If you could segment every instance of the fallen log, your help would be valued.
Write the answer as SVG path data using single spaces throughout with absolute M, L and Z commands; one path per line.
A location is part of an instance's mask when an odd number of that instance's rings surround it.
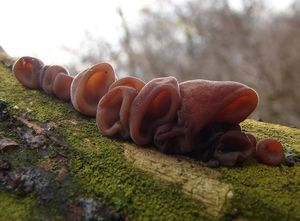
M 93 118 L 87 118 L 73 109 L 72 105 L 38 91 L 26 89 L 16 81 L 8 68 L 0 64 L 0 139 L 8 139 L 14 143 L 14 148 L 2 148 L 0 155 L 0 208 L 6 208 L 0 211 L 0 220 L 95 220 L 99 219 L 110 220 L 300 220 L 300 129 L 249 120 L 242 123 L 243 130 L 255 134 L 258 138 L 275 137 L 284 145 L 288 158 L 294 161 L 294 166 L 269 167 L 259 163 L 255 160 L 249 160 L 242 167 L 210 169 L 206 167 L 200 162 L 187 157 L 162 154 L 150 147 L 139 147 L 130 142 L 103 137 L 99 132 Z

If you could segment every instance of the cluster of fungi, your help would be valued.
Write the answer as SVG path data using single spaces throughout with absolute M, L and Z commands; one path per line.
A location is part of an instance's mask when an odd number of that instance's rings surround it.
M 251 134 L 245 133 L 241 130 L 239 123 L 245 120 L 255 109 L 258 103 L 258 95 L 253 89 L 241 83 L 230 81 L 211 81 L 199 79 L 187 81 L 180 83 L 173 77 L 156 78 L 146 83 L 139 79 L 132 77 L 125 77 L 118 80 L 111 65 L 107 63 L 98 63 L 83 71 L 74 77 L 70 76 L 65 68 L 57 65 L 45 65 L 41 60 L 31 57 L 20 57 L 13 66 L 13 72 L 16 78 L 26 87 L 32 89 L 43 89 L 45 93 L 54 95 L 63 100 L 70 100 L 75 109 L 85 115 L 95 117 L 97 126 L 102 134 L 109 137 L 119 136 L 125 139 L 130 139 L 138 145 L 143 146 L 153 144 L 159 151 L 170 154 L 183 154 L 192 156 L 205 162 L 213 162 L 217 165 L 232 166 L 240 164 L 250 157 L 256 157 L 259 161 L 268 165 L 277 166 L 285 161 L 283 146 L 273 138 L 267 138 L 257 142 L 255 137 Z

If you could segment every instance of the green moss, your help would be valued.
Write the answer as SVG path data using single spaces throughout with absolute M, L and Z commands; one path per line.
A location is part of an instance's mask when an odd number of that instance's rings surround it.
M 300 153 L 300 130 L 296 128 L 292 128 L 276 124 L 270 124 L 262 122 L 258 122 L 253 120 L 246 120 L 241 124 L 243 129 L 248 132 L 253 134 L 259 139 L 267 138 L 268 137 L 272 137 L 276 139 L 282 143 L 285 148 L 292 148 L 299 153 Z
M 139 220 L 145 218 L 166 219 L 166 217 L 173 220 L 182 217 L 187 220 L 205 218 L 206 220 L 210 218 L 204 213 L 200 203 L 186 198 L 182 194 L 178 186 L 170 184 L 162 184 L 143 173 L 128 165 L 124 159 L 120 148 L 113 143 L 107 143 L 101 142 L 102 145 L 93 146 L 85 145 L 78 143 L 81 139 L 70 141 L 76 149 L 77 154 L 72 157 L 73 163 L 73 167 L 72 171 L 81 184 L 82 188 L 92 195 L 103 197 L 105 202 L 133 219 Z
M 226 218 L 233 217 L 242 217 L 254 220 L 300 220 L 300 167 L 299 163 L 292 167 L 283 166 L 279 167 L 272 167 L 261 164 L 253 160 L 249 160 L 242 168 L 221 168 L 220 171 L 223 176 L 223 180 L 232 184 L 234 189 L 234 196 L 229 207 L 227 209 Z M 285 148 L 293 148 L 298 155 L 300 151 L 300 130 L 283 126 L 253 121 L 255 120 L 248 120 L 242 123 L 243 129 L 247 132 L 253 133 L 259 139 L 273 137 L 279 140 Z
M 253 160 L 246 163 L 245 167 L 237 168 L 222 168 L 217 170 L 222 174 L 222 181 L 232 184 L 233 196 L 223 214 L 219 217 L 213 217 L 207 214 L 201 202 L 189 198 L 181 192 L 179 184 L 166 183 L 155 179 L 150 175 L 136 168 L 125 159 L 121 146 L 122 142 L 103 137 L 97 130 L 94 119 L 85 117 L 75 111 L 69 103 L 63 102 L 37 91 L 29 90 L 20 85 L 6 69 L 0 66 L 0 98 L 5 99 L 11 104 L 18 106 L 12 110 L 16 114 L 24 110 L 30 113 L 29 117 L 33 120 L 44 122 L 54 122 L 57 126 L 54 132 L 58 135 L 63 137 L 65 141 L 69 146 L 65 153 L 71 158 L 71 173 L 74 183 L 80 190 L 81 196 L 91 197 L 100 201 L 123 214 L 131 220 L 227 220 L 240 217 L 251 220 L 295 220 L 300 219 L 300 173 L 299 164 L 291 168 L 285 167 L 270 167 L 262 165 Z M 272 136 L 280 140 L 286 148 L 290 148 L 300 152 L 300 130 L 248 120 L 242 124 L 243 129 L 254 134 L 259 138 Z
M 232 183 L 234 187 L 234 196 L 232 200 L 231 207 L 228 208 L 227 215 L 231 216 L 232 214 L 255 220 L 300 220 L 300 212 L 299 208 L 300 202 L 300 170 L 299 165 L 291 168 L 285 167 L 270 167 L 251 162 L 242 168 L 222 169 L 222 172 L 226 181 Z
M 1 207 L 0 214 L 0 220 L 3 221 L 12 220 L 16 221 L 33 220 L 39 220 L 38 212 L 35 206 L 35 201 L 32 196 L 26 197 L 19 197 L 9 193 L 4 192 L 0 190 L 0 209 Z

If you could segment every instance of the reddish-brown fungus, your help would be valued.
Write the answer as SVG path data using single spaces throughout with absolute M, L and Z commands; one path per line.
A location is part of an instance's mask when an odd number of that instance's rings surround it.
M 266 139 L 261 140 L 257 143 L 256 150 L 256 155 L 260 162 L 261 162 L 268 165 L 275 166 L 279 165 L 282 163 L 283 163 L 285 157 L 284 155 L 284 151 L 282 146 L 281 143 L 274 139 L 270 138 L 266 138 Z
M 145 86 L 145 82 L 137 78 L 133 77 L 128 76 L 130 77 L 125 77 L 118 80 L 113 83 L 112 84 L 109 89 L 110 91 L 113 88 L 120 86 L 127 86 L 133 88 L 134 88 L 138 91 L 139 91 Z
M 73 77 L 65 74 L 63 73 L 58 73 L 53 83 L 53 91 L 54 95 L 60 99 L 65 100 L 70 100 L 70 92 L 71 84 L 73 80 Z
M 255 145 L 257 158 L 263 163 L 274 166 L 281 164 L 284 160 L 284 153 L 282 145 L 277 141 L 270 138 L 262 140 L 257 144 L 254 135 L 242 133 L 238 124 L 249 116 L 254 110 L 258 103 L 258 95 L 254 90 L 242 84 L 235 82 L 220 82 L 201 80 L 195 80 L 184 82 L 178 86 L 177 80 L 172 77 L 154 79 L 146 84 L 142 81 L 133 77 L 126 77 L 115 82 L 116 77 L 112 67 L 105 63 L 95 65 L 78 74 L 75 78 L 69 76 L 64 68 L 56 65 L 51 66 L 45 65 L 38 59 L 31 57 L 22 57 L 13 65 L 13 71 L 17 79 L 25 86 L 32 89 L 43 88 L 47 94 L 54 94 L 61 99 L 66 100 L 70 99 L 75 109 L 89 116 L 96 116 L 97 127 L 105 135 L 110 136 L 119 134 L 126 138 L 131 137 L 136 144 L 143 145 L 148 144 L 153 140 L 160 151 L 171 153 L 185 153 L 196 154 L 197 159 L 207 160 L 212 159 L 222 165 L 232 166 L 243 161 L 252 155 Z
M 152 80 L 145 85 L 133 101 L 131 107 L 129 121 L 130 135 L 133 140 L 136 144 L 143 145 L 147 144 L 153 141 L 153 137 L 154 129 L 159 126 L 166 123 L 170 122 L 176 118 L 176 114 L 180 104 L 180 97 L 178 84 L 177 80 L 173 77 L 166 77 L 164 78 L 157 78 Z
M 211 124 L 209 124 L 200 130 L 196 136 L 196 140 L 194 142 L 194 146 L 193 151 L 188 155 L 190 155 L 195 158 L 204 161 L 208 161 L 212 159 L 214 151 L 215 151 L 217 145 L 220 141 L 220 138 L 226 133 L 231 131 L 235 131 L 241 133 L 241 127 L 237 124 L 215 123 Z
M 44 70 L 40 71 L 39 76 L 39 81 L 38 79 L 39 84 L 38 82 L 39 88 L 40 89 L 42 89 L 43 80 L 45 75 L 45 71 L 48 70 L 46 69 L 50 67 L 50 65 L 44 65 L 43 69 Z
M 119 86 L 111 89 L 100 101 L 98 105 L 96 118 L 96 122 L 99 130 L 106 136 L 111 136 L 119 134 L 124 138 L 129 138 L 129 120 L 130 108 L 133 100 L 139 92 L 137 90 L 131 87 L 123 86 Z
M 241 132 L 236 130 L 233 131 L 229 131 L 223 134 L 220 138 L 215 145 L 215 150 L 213 156 L 213 157 L 219 161 L 220 165 L 231 166 L 244 162 L 246 159 L 251 157 L 253 152 L 254 147 L 252 142 L 254 142 L 248 138 L 247 134 Z
M 96 117 L 96 112 L 97 106 L 99 101 L 102 97 L 108 90 L 110 86 L 116 79 L 115 73 L 111 65 L 107 63 L 101 63 L 92 66 L 79 74 L 75 77 L 71 85 L 71 101 L 75 109 L 82 113 L 86 115 Z
M 159 148 L 168 150 L 168 152 L 181 153 L 190 153 L 194 148 L 198 148 L 195 145 L 196 137 L 203 127 L 212 123 L 218 123 L 237 124 L 244 120 L 253 112 L 257 105 L 258 101 L 258 96 L 254 90 L 240 83 L 227 81 L 221 82 L 202 80 L 198 79 L 181 83 L 180 85 L 181 105 L 178 111 L 178 121 L 167 125 L 162 125 L 155 133 L 154 141 Z
M 39 82 L 41 73 L 44 71 L 44 65 L 42 61 L 36 58 L 31 57 L 27 56 L 24 56 L 17 60 L 14 65 L 12 70 L 16 78 L 25 86 L 31 89 L 38 89 L 40 86 Z
M 126 77 L 116 81 L 111 85 L 109 90 L 101 99 L 98 105 L 97 109 L 96 122 L 99 130 L 106 136 L 111 136 L 119 134 L 124 138 L 129 138 L 129 117 L 131 105 L 133 100 L 141 89 L 144 87 L 145 83 L 139 79 L 132 77 Z
M 53 94 L 53 87 L 56 76 L 60 73 L 62 73 L 66 75 L 68 75 L 68 71 L 63 67 L 58 65 L 51 65 L 44 71 L 42 79 L 42 89 L 48 94 Z

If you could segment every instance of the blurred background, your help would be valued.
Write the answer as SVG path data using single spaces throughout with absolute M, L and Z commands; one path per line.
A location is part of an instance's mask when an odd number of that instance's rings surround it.
M 68 1 L 64 0 L 41 1 L 37 0 L 11 0 L 1 2 L 0 24 L 0 45 L 11 56 L 18 57 L 27 55 L 38 57 L 48 64 L 58 64 L 66 66 L 70 71 L 74 75 L 91 65 L 98 62 L 111 62 L 120 77 L 128 75 L 136 76 L 147 81 L 156 77 L 173 75 L 180 81 L 198 78 L 213 80 L 232 80 L 244 83 L 254 88 L 260 94 L 260 104 L 252 118 L 268 122 L 278 123 L 294 127 L 300 127 L 300 0 L 220 0 L 216 1 L 210 0 L 130 0 L 126 1 L 118 0 L 105 1 L 87 0 Z

